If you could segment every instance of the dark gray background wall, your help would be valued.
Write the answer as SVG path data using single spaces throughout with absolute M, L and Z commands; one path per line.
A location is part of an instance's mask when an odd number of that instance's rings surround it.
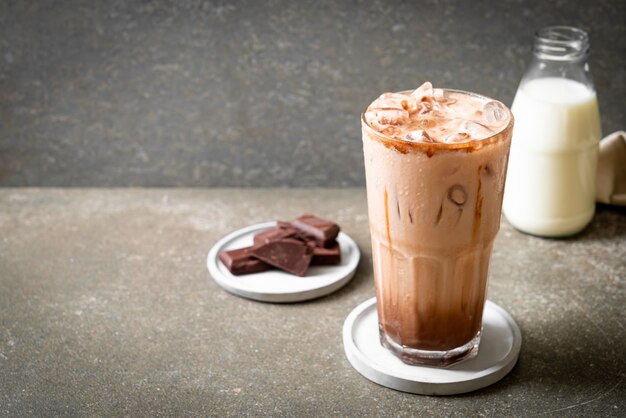
M 590 31 L 592 38 L 591 64 L 600 101 L 604 134 L 624 127 L 626 32 L 626 1 L 382 1 L 153 1 L 1 1 L 0 6 L 0 186 L 358 186 L 364 184 L 358 113 L 381 92 L 412 88 L 427 79 L 438 85 L 477 91 L 510 103 L 529 58 L 534 30 L 549 24 L 572 24 Z

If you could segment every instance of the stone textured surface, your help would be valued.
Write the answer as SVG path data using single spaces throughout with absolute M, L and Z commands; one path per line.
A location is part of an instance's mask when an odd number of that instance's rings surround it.
M 626 412 L 626 213 L 602 206 L 590 226 L 579 236 L 564 240 L 546 240 L 519 233 L 504 221 L 492 257 L 489 297 L 511 313 L 524 333 L 520 361 L 509 376 L 487 389 L 462 396 L 426 397 L 397 392 L 371 383 L 353 369 L 344 356 L 341 335 L 343 320 L 356 305 L 374 294 L 364 190 L 138 189 L 4 189 L 0 193 L 0 415 L 15 416 L 174 416 L 418 416 L 624 416 Z M 307 210 L 335 219 L 359 244 L 363 257 L 354 280 L 331 296 L 304 303 L 280 305 L 254 302 L 225 293 L 211 278 L 205 268 L 206 253 L 219 238 L 234 230 L 261 221 L 292 218 Z
M 381 92 L 411 88 L 427 78 L 437 85 L 477 91 L 510 103 L 529 59 L 534 30 L 550 24 L 574 24 L 590 31 L 592 38 L 591 66 L 597 86 L 605 134 L 624 127 L 626 32 L 626 3 L 621 0 L 603 0 L 583 2 L 549 1 L 368 1 L 199 1 L 57 1 L 2 1 L 0 7 L 0 186 L 360 186 L 364 184 L 358 113 Z

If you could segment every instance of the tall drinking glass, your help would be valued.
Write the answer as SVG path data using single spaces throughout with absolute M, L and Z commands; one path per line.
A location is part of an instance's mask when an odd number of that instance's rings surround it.
M 483 309 L 485 303 L 489 263 L 494 241 L 500 225 L 502 202 L 513 123 L 513 116 L 507 107 L 492 99 L 472 93 L 446 89 L 435 89 L 448 106 L 446 117 L 453 116 L 455 107 L 467 101 L 486 111 L 478 118 L 498 119 L 497 129 L 490 128 L 487 122 L 474 126 L 472 121 L 460 123 L 469 133 L 457 132 L 454 139 L 438 141 L 423 133 L 421 139 L 415 140 L 415 132 L 410 132 L 406 140 L 384 132 L 401 133 L 403 116 L 390 124 L 391 130 L 381 129 L 380 123 L 372 123 L 367 112 L 362 115 L 362 135 L 367 188 L 367 196 L 380 336 L 381 344 L 406 363 L 446 366 L 476 355 L 480 340 Z M 424 122 L 420 121 L 426 132 L 437 132 L 437 115 L 425 113 Z M 472 128 L 486 127 L 491 130 L 487 136 L 478 140 L 472 138 Z M 378 117 L 391 109 L 383 108 L 372 118 Z M 402 102 L 405 109 L 412 107 Z

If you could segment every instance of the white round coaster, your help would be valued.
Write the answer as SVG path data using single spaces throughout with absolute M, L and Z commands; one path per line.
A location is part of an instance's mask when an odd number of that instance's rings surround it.
M 254 225 L 236 231 L 224 237 L 213 246 L 207 257 L 207 267 L 214 280 L 224 289 L 234 294 L 259 301 L 283 303 L 303 301 L 323 296 L 332 293 L 348 283 L 355 273 L 360 257 L 360 252 L 356 243 L 347 234 L 340 232 L 337 239 L 341 252 L 341 263 L 334 266 L 311 266 L 303 278 L 278 270 L 273 270 L 257 273 L 236 276 L 231 273 L 218 258 L 220 251 L 240 248 L 252 245 L 254 235 L 262 230 L 276 226 L 276 222 L 268 222 Z
M 490 301 L 486 302 L 483 317 L 483 329 L 478 353 L 476 357 L 445 368 L 407 365 L 380 344 L 379 338 L 378 321 L 375 297 L 358 305 L 346 318 L 343 329 L 343 339 L 346 356 L 356 370 L 371 381 L 396 390 L 425 395 L 451 395 L 469 392 L 491 385 L 505 376 L 516 365 L 521 345 L 521 332 L 512 317 L 501 307 Z

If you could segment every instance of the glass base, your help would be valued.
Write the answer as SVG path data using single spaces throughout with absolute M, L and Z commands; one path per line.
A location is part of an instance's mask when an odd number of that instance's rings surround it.
M 381 344 L 406 364 L 413 365 L 424 365 L 438 367 L 446 367 L 474 357 L 478 354 L 479 342 L 480 344 L 481 331 L 478 332 L 474 338 L 467 343 L 451 350 L 443 351 L 439 351 L 421 350 L 400 345 L 393 340 L 380 330 L 380 340 Z

